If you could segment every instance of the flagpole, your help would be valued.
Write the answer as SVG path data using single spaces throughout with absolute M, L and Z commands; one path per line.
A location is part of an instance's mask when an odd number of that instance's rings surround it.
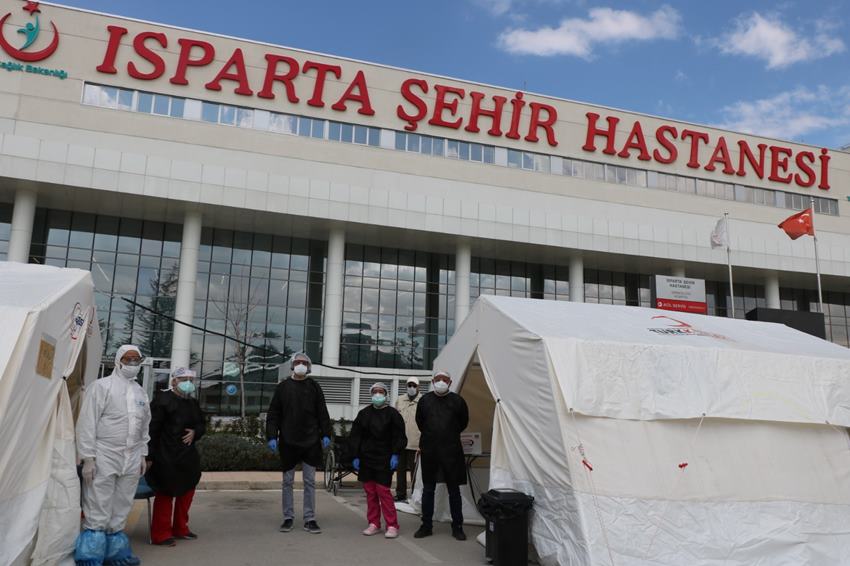
M 735 318 L 735 308 L 732 271 L 731 256 L 731 236 L 729 224 L 729 212 L 724 212 L 726 228 L 726 240 L 727 262 L 729 278 L 731 309 L 732 318 Z
M 812 224 L 812 228 L 813 236 L 817 278 L 818 298 L 820 312 L 824 314 L 821 282 L 821 277 L 819 265 L 818 244 L 817 232 L 815 228 L 815 216 L 814 197 L 810 197 L 810 201 Z

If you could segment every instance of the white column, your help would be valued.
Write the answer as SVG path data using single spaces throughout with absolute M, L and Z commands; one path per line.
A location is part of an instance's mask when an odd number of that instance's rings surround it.
M 37 202 L 37 192 L 32 189 L 19 189 L 16 191 L 12 218 L 10 238 L 7 260 L 11 262 L 28 263 L 30 252 L 34 219 Z
M 191 324 L 193 320 L 199 250 L 201 242 L 202 216 L 199 211 L 188 211 L 184 218 L 180 257 L 180 262 L 175 309 L 175 320 Z M 186 325 L 175 322 L 172 342 L 171 363 L 171 368 L 189 367 L 191 358 L 191 349 L 192 329 Z
M 686 269 L 684 263 L 677 263 L 672 266 L 672 276 L 682 278 L 686 277 Z
M 325 297 L 323 335 L 322 364 L 335 366 L 339 365 L 340 343 L 342 324 L 343 296 L 345 249 L 345 231 L 341 228 L 333 228 L 329 234 Z
M 570 257 L 569 268 L 569 274 L 570 302 L 584 302 L 584 274 L 583 259 L 580 253 L 576 253 Z
M 765 280 L 765 291 L 766 307 L 773 309 L 781 309 L 779 278 L 777 273 L 771 272 L 766 275 Z
M 470 284 L 471 262 L 471 245 L 467 242 L 461 241 L 457 243 L 455 259 L 455 329 L 459 328 L 460 325 L 467 316 L 470 308 Z

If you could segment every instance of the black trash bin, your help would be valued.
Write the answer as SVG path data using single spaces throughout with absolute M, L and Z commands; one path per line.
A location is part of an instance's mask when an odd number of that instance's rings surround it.
M 486 522 L 486 534 L 485 557 L 496 566 L 526 566 L 528 559 L 528 516 L 533 504 L 533 497 L 518 491 L 506 489 L 493 489 L 482 494 L 477 505 Z

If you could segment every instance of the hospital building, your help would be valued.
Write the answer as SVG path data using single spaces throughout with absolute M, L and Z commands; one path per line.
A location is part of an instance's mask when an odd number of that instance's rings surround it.
M 708 316 L 739 317 L 758 307 L 798 311 L 818 311 L 815 248 L 811 235 L 792 240 L 776 224 L 813 205 L 827 340 L 848 347 L 850 309 L 850 154 L 840 149 L 818 147 L 318 53 L 43 3 L 0 0 L 0 260 L 89 269 L 95 282 L 106 364 L 120 344 L 138 343 L 160 377 L 171 367 L 191 365 L 201 375 L 200 398 L 204 410 L 224 416 L 265 411 L 288 355 L 301 350 L 326 366 L 313 368 L 335 416 L 352 416 L 374 382 L 391 379 L 394 392 L 409 374 L 429 377 L 432 363 L 480 294 L 653 307 L 652 278 L 663 275 L 704 280 Z M 730 294 L 726 247 L 712 247 L 709 235 L 726 212 L 734 287 Z

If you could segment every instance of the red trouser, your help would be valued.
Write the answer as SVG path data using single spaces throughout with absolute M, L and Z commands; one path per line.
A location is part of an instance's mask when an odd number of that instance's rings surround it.
M 383 514 L 387 527 L 399 528 L 396 509 L 390 488 L 373 481 L 364 482 L 363 486 L 367 496 L 367 519 L 369 523 L 381 527 L 381 512 Z
M 151 531 L 151 538 L 153 543 L 159 543 L 173 537 L 179 537 L 188 535 L 190 531 L 188 526 L 189 512 L 195 491 L 194 489 L 178 497 L 172 497 L 159 493 L 155 493 Z

